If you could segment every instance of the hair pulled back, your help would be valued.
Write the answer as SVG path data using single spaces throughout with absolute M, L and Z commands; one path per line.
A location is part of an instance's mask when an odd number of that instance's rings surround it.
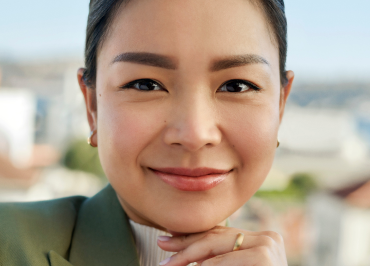
M 90 2 L 88 19 L 86 32 L 85 55 L 85 70 L 83 78 L 87 86 L 93 89 L 95 88 L 97 67 L 97 57 L 99 49 L 101 48 L 106 37 L 109 31 L 110 25 L 121 6 L 124 5 L 133 0 L 91 0 Z M 287 53 L 287 22 L 285 12 L 284 0 L 250 0 L 254 3 L 261 7 L 264 12 L 269 25 L 273 32 L 273 35 L 279 49 L 280 78 L 281 84 L 285 84 L 287 81 L 285 68 Z

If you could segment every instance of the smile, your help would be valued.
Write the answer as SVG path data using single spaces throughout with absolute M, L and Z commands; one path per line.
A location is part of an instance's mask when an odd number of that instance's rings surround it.
M 153 172 L 163 181 L 168 184 L 177 189 L 184 191 L 204 191 L 209 190 L 216 186 L 226 179 L 226 178 L 233 170 L 224 170 L 208 168 L 197 168 L 193 169 L 185 168 L 156 168 L 158 169 L 148 168 Z

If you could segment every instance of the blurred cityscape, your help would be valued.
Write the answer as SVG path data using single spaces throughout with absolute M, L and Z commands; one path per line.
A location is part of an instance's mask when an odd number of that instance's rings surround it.
M 370 82 L 353 82 L 317 83 L 313 81 L 295 84 L 287 105 L 284 118 L 279 133 L 280 144 L 273 167 L 264 184 L 254 197 L 241 209 L 230 218 L 231 225 L 249 230 L 275 230 L 283 235 L 290 266 L 370 266 Z M 85 142 L 89 132 L 83 97 L 79 90 L 76 78 L 77 69 L 84 65 L 81 60 L 60 59 L 56 61 L 24 62 L 0 61 L 0 201 L 27 201 L 42 200 L 79 194 L 90 196 L 100 190 L 107 182 L 100 166 L 96 150 L 88 146 Z

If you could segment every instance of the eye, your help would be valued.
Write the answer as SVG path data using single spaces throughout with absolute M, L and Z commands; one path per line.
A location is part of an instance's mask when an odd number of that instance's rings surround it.
M 157 82 L 151 79 L 141 79 L 139 80 L 135 80 L 121 87 L 123 89 L 131 89 L 131 88 L 143 91 L 153 91 L 164 90 L 163 86 L 161 85 Z
M 225 92 L 243 92 L 247 91 L 251 89 L 252 90 L 258 91 L 261 90 L 260 88 L 253 84 L 247 81 L 243 80 L 232 80 L 225 82 L 218 90 L 218 91 Z

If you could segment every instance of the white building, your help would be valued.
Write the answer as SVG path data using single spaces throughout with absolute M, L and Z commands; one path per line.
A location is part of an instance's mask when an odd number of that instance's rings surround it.
M 2 131 L 2 145 L 3 147 L 7 146 L 9 157 L 15 165 L 21 167 L 27 164 L 30 158 L 34 141 L 34 130 L 36 107 L 36 100 L 34 95 L 26 89 L 13 89 L 0 88 L 0 131 Z

